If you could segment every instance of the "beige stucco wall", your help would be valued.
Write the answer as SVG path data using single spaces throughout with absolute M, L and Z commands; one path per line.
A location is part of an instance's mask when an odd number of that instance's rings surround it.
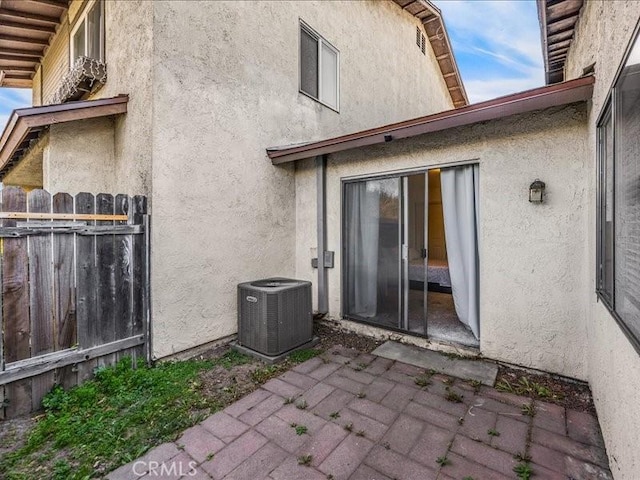
M 587 316 L 589 378 L 600 423 L 604 436 L 612 472 L 616 479 L 637 479 L 640 466 L 640 455 L 638 451 L 638 437 L 640 430 L 640 404 L 637 400 L 637 395 L 640 390 L 640 355 L 634 349 L 605 307 L 596 300 L 595 289 L 596 161 L 596 123 L 612 84 L 615 76 L 640 15 L 640 1 L 614 1 L 587 1 L 581 15 L 572 47 L 569 53 L 566 72 L 567 78 L 580 76 L 583 68 L 595 62 L 596 80 L 592 103 L 588 115 L 588 148 L 585 160 L 590 172 L 588 213 L 587 254 L 588 269 Z
M 18 164 L 13 168 L 9 172 L 2 180 L 3 186 L 19 186 L 26 189 L 43 188 L 43 159 L 44 151 L 49 141 L 49 135 L 47 131 L 35 142 L 31 145 Z
M 110 185 L 110 193 L 151 194 L 151 124 L 152 120 L 151 79 L 153 24 L 153 2 L 143 0 L 105 1 L 105 59 L 108 76 L 107 84 L 89 98 L 94 99 L 111 97 L 121 94 L 129 94 L 128 112 L 109 120 L 112 129 L 110 145 L 104 145 L 104 131 L 101 126 L 94 132 L 81 122 L 74 122 L 51 129 L 50 142 L 56 146 L 47 157 L 43 182 L 55 191 L 87 191 L 99 185 Z M 58 89 L 62 76 L 69 70 L 69 34 L 80 12 L 81 0 L 75 0 L 45 55 L 42 64 L 42 95 L 45 102 Z M 84 142 L 92 143 L 91 138 L 96 136 L 91 149 L 95 157 L 81 156 L 75 160 L 80 168 L 72 175 L 64 176 L 60 173 L 67 171 L 69 159 L 80 152 L 77 147 Z M 74 128 L 77 135 L 83 134 L 86 139 L 73 139 Z M 104 163 L 107 159 L 112 163 L 107 167 Z M 97 149 L 104 146 L 103 152 Z M 102 177 L 108 174 L 108 179 Z
M 587 378 L 585 344 L 586 280 L 591 262 L 587 266 L 584 240 L 587 233 L 587 213 L 586 209 L 589 168 L 583 158 L 587 148 L 586 139 L 585 106 L 579 105 L 534 113 L 452 130 L 369 148 L 346 151 L 329 157 L 327 177 L 328 249 L 336 252 L 336 267 L 329 270 L 329 295 L 330 317 L 340 317 L 341 257 L 341 178 L 457 162 L 476 161 L 480 164 L 480 222 L 481 352 L 487 357 L 582 379 Z M 296 234 L 298 253 L 296 276 L 315 281 L 317 272 L 309 267 L 309 249 L 316 244 L 315 222 L 307 220 L 314 217 L 315 175 L 308 161 L 301 164 L 296 172 L 297 219 L 305 219 L 298 223 Z M 528 185 L 537 177 L 547 183 L 547 196 L 544 204 L 529 204 Z
M 154 356 L 161 357 L 236 332 L 236 283 L 272 275 L 294 276 L 296 251 L 295 236 L 296 210 L 294 167 L 273 168 L 265 154 L 266 147 L 332 136 L 450 108 L 451 103 L 431 50 L 425 57 L 414 43 L 417 19 L 390 2 L 181 2 L 154 2 L 153 145 L 153 280 Z M 340 51 L 340 114 L 298 93 L 298 49 L 299 19 L 303 19 Z
M 44 188 L 52 193 L 62 191 L 74 195 L 79 192 L 102 193 L 120 193 L 115 190 L 114 179 L 114 118 L 107 117 L 54 125 L 50 127 L 47 144 L 44 149 L 43 158 L 43 168 Z

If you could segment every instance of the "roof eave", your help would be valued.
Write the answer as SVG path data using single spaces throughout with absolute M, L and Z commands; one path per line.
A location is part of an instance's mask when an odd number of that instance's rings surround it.
M 468 98 L 451 45 L 444 20 L 440 10 L 429 0 L 393 0 L 396 4 L 416 17 L 422 22 L 442 75 L 453 104 L 456 108 L 465 106 L 469 103 Z
M 68 0 L 42 0 L 38 1 L 0 0 L 0 87 L 27 88 L 32 87 L 32 80 L 46 49 L 55 35 L 63 17 L 68 8 Z
M 490 120 L 494 120 L 518 114 L 585 101 L 591 98 L 593 90 L 594 76 L 588 76 L 566 82 L 514 94 L 452 110 L 351 134 L 289 148 L 276 147 L 267 149 L 267 154 L 274 165 L 291 162 L 303 159 L 387 142 L 445 130 Z
M 127 94 L 115 97 L 97 100 L 90 100 L 47 106 L 34 107 L 15 110 L 11 114 L 0 138 L 0 178 L 4 176 L 13 166 L 19 162 L 14 156 L 30 133 L 41 131 L 50 125 L 126 113 L 128 100 Z

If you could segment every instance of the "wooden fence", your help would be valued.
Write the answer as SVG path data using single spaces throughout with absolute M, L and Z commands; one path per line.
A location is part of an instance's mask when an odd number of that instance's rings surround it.
M 4 407 L 0 413 L 8 418 L 39 409 L 43 396 L 56 384 L 71 387 L 90 377 L 96 367 L 111 364 L 123 356 L 131 356 L 134 361 L 149 360 L 148 249 L 148 221 L 146 197 L 121 195 L 80 193 L 73 197 L 65 192 L 52 195 L 41 189 L 27 193 L 20 188 L 10 187 L 0 191 L 0 259 L 2 323 L 0 349 L 0 400 Z

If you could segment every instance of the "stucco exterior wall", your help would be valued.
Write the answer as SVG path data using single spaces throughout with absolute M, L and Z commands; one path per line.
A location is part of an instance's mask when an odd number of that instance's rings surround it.
M 611 469 L 615 479 L 637 479 L 640 466 L 640 456 L 637 443 L 640 430 L 640 405 L 637 400 L 637 393 L 640 389 L 640 355 L 636 352 L 606 308 L 598 302 L 595 294 L 596 188 L 596 124 L 614 80 L 616 74 L 640 16 L 640 3 L 633 1 L 615 1 L 598 0 L 586 2 L 578 24 L 574 40 L 569 53 L 566 69 L 567 79 L 580 76 L 582 69 L 594 62 L 596 78 L 592 103 L 588 113 L 588 147 L 585 159 L 590 173 L 589 177 L 587 249 L 588 280 L 587 307 L 589 380 L 606 445 Z
M 153 2 L 141 0 L 116 1 L 105 1 L 105 59 L 108 75 L 107 83 L 90 98 L 94 99 L 112 97 L 121 94 L 129 94 L 128 112 L 112 121 L 112 144 L 101 153 L 95 149 L 102 144 L 102 139 L 97 139 L 92 150 L 102 159 L 110 158 L 112 163 L 108 169 L 98 162 L 88 161 L 75 175 L 63 177 L 54 172 L 67 170 L 66 163 L 72 154 L 77 153 L 76 142 L 71 142 L 66 152 L 62 139 L 69 139 L 69 130 L 80 126 L 81 122 L 75 122 L 60 129 L 51 129 L 51 141 L 56 143 L 56 155 L 49 154 L 44 183 L 62 191 L 86 191 L 97 184 L 110 185 L 120 193 L 149 195 L 151 190 L 151 124 L 152 120 L 151 77 L 153 26 Z M 70 32 L 81 13 L 82 0 L 74 0 L 42 62 L 42 95 L 45 102 L 56 91 L 64 74 L 69 71 L 69 52 Z M 94 177 L 107 174 L 111 177 L 97 181 Z M 84 128 L 82 134 L 91 135 L 91 129 Z M 57 132 L 64 132 L 62 138 L 56 139 Z M 55 176 L 48 180 L 48 173 Z
M 49 133 L 46 132 L 33 144 L 23 156 L 21 160 L 2 180 L 3 186 L 18 186 L 27 189 L 43 188 L 43 159 L 44 151 L 49 142 Z
M 339 318 L 341 306 L 341 178 L 459 162 L 478 162 L 480 166 L 480 224 L 481 352 L 487 357 L 581 379 L 587 379 L 585 343 L 586 281 L 591 263 L 586 264 L 587 204 L 589 167 L 583 158 L 586 151 L 586 114 L 584 105 L 575 105 L 559 109 L 553 109 L 390 143 L 381 146 L 352 150 L 329 156 L 327 178 L 328 249 L 336 252 L 336 267 L 329 270 L 329 301 L 331 318 Z M 303 162 L 296 172 L 297 218 L 315 218 L 315 188 L 311 186 L 312 168 Z M 296 231 L 298 254 L 296 276 L 315 281 L 317 272 L 309 268 L 309 249 L 316 244 L 315 224 L 300 222 Z M 528 186 L 537 177 L 547 183 L 547 195 L 543 204 L 528 203 Z
M 49 132 L 48 140 L 43 153 L 43 168 L 44 188 L 52 193 L 62 191 L 74 195 L 79 192 L 102 193 L 120 193 L 114 182 L 114 118 L 98 118 L 89 120 L 52 125 Z
M 273 275 L 291 276 L 295 274 L 295 234 L 296 212 L 294 167 L 273 168 L 265 154 L 265 147 L 327 137 L 451 108 L 451 101 L 431 50 L 424 56 L 414 42 L 418 20 L 391 2 L 311 2 L 154 2 L 153 145 L 153 281 L 154 355 L 159 358 L 236 332 L 236 283 Z M 298 92 L 299 20 L 306 22 L 340 51 L 340 114 Z

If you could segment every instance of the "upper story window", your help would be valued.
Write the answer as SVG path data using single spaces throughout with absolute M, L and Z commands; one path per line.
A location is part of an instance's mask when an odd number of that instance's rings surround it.
M 71 33 L 71 65 L 73 66 L 77 58 L 83 56 L 98 60 L 103 60 L 104 54 L 104 33 L 103 10 L 103 0 L 96 0 L 89 3 L 82 14 L 78 17 Z
M 305 24 L 301 22 L 300 27 L 300 91 L 318 101 L 335 110 L 339 110 L 339 51 L 318 34 Z
M 608 101 L 598 123 L 598 201 L 597 224 L 597 293 L 640 353 L 640 40 L 636 39 L 615 82 Z

